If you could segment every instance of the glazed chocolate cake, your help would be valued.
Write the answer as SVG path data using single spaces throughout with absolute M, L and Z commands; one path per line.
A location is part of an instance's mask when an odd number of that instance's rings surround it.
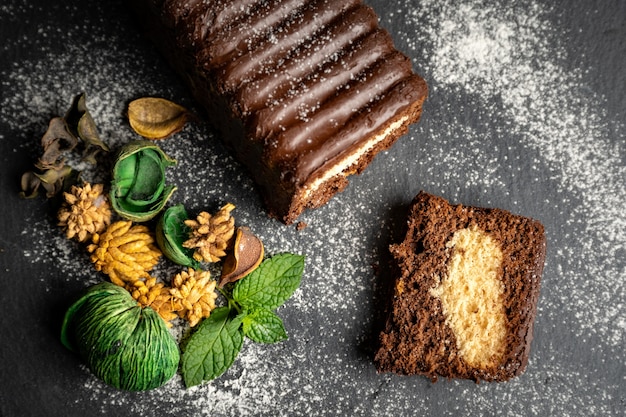
M 544 227 L 537 221 L 504 210 L 452 205 L 442 198 L 420 192 L 411 205 L 406 236 L 401 243 L 392 245 L 390 249 L 398 269 L 385 327 L 380 336 L 380 345 L 375 356 L 378 372 L 392 372 L 405 375 L 420 374 L 435 380 L 439 377 L 492 381 L 504 381 L 522 373 L 527 366 L 546 247 Z
M 290 225 L 305 209 L 319 207 L 347 185 L 347 176 L 361 172 L 377 153 L 389 147 L 419 119 L 427 92 L 426 82 L 413 71 L 410 60 L 395 49 L 390 34 L 380 27 L 376 13 L 369 7 L 355 0 L 132 0 L 148 34 L 189 85 L 195 97 L 205 108 L 208 117 L 237 158 L 249 171 L 263 195 L 269 213 Z

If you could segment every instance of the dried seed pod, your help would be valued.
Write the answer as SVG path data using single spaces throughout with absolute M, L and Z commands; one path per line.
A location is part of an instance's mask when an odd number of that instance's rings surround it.
M 200 263 L 193 257 L 194 250 L 183 246 L 183 244 L 189 237 L 192 229 L 184 222 L 189 219 L 187 212 L 182 204 L 178 204 L 165 210 L 158 222 L 156 228 L 156 240 L 161 250 L 168 259 L 180 265 L 191 267 L 196 269 L 200 267 Z
M 121 216 L 132 221 L 139 222 L 150 220 L 162 210 L 168 200 L 176 189 L 176 186 L 169 186 L 165 184 L 165 169 L 170 166 L 175 165 L 176 161 L 165 154 L 160 148 L 150 141 L 139 140 L 128 143 L 120 150 L 113 169 L 113 177 L 110 197 L 114 210 Z
M 219 283 L 220 288 L 229 283 L 234 282 L 246 276 L 256 269 L 261 263 L 264 257 L 264 246 L 261 240 L 246 227 L 237 227 L 235 242 L 232 250 L 225 259 Z
M 133 130 L 144 138 L 156 140 L 166 138 L 182 129 L 189 119 L 189 112 L 184 107 L 165 99 L 153 97 L 146 97 L 132 101 L 128 107 L 128 116 L 130 125 Z
M 92 287 L 66 311 L 61 331 L 61 341 L 65 347 L 80 354 L 92 372 L 106 383 L 123 390 L 138 391 L 152 389 L 165 384 L 177 371 L 180 358 L 178 344 L 169 331 L 166 324 L 151 307 L 142 308 L 125 289 L 107 282 L 103 282 Z

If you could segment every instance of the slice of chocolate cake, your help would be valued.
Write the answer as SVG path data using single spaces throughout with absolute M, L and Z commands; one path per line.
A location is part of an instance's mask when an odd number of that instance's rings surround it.
M 414 73 L 410 60 L 395 49 L 390 34 L 380 27 L 376 13 L 369 7 L 355 0 L 133 0 L 137 12 L 155 43 L 188 83 L 195 97 L 206 109 L 208 117 L 240 162 L 246 166 L 261 191 L 270 214 L 288 224 L 293 222 L 305 209 L 319 207 L 347 185 L 347 177 L 364 169 L 377 153 L 389 147 L 419 119 L 427 92 L 426 82 Z
M 397 273 L 386 324 L 380 335 L 380 345 L 374 358 L 378 371 L 410 375 L 423 374 L 434 380 L 440 377 L 493 381 L 505 381 L 523 372 L 527 366 L 546 247 L 544 227 L 537 221 L 502 210 L 452 205 L 442 198 L 420 192 L 411 205 L 406 236 L 402 242 L 391 246 L 390 250 L 397 264 Z

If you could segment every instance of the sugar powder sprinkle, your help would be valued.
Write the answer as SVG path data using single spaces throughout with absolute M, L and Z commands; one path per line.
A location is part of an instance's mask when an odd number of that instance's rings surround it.
M 428 143 L 402 146 L 423 146 L 429 155 L 420 162 L 426 182 L 419 187 L 448 193 L 448 198 L 459 198 L 465 189 L 480 189 L 515 200 L 517 194 L 507 188 L 518 151 L 527 152 L 535 164 L 527 188 L 547 180 L 556 186 L 554 197 L 536 203 L 537 210 L 545 209 L 559 216 L 561 222 L 548 232 L 551 239 L 543 291 L 550 293 L 540 300 L 537 331 L 543 334 L 542 348 L 532 351 L 530 369 L 525 376 L 505 384 L 476 386 L 455 381 L 432 385 L 423 379 L 374 374 L 371 361 L 355 347 L 372 320 L 359 300 L 371 299 L 373 277 L 370 265 L 379 259 L 367 244 L 385 221 L 372 194 L 380 195 L 384 187 L 364 190 L 357 182 L 324 209 L 304 215 L 309 226 L 301 231 L 281 227 L 264 217 L 256 200 L 244 201 L 238 219 L 243 225 L 252 219 L 269 252 L 288 251 L 307 254 L 307 277 L 290 303 L 278 313 L 286 317 L 290 340 L 270 347 L 246 343 L 234 366 L 218 380 L 186 390 L 179 375 L 159 389 L 133 396 L 113 391 L 85 373 L 84 395 L 75 400 L 79 408 L 82 402 L 99 404 L 103 415 L 119 408 L 137 415 L 243 416 L 248 415 L 403 415 L 416 409 L 432 415 L 486 414 L 499 410 L 502 415 L 546 415 L 557 410 L 564 415 L 617 415 L 613 405 L 624 395 L 621 387 L 576 368 L 549 337 L 550 326 L 569 325 L 574 338 L 599 344 L 589 352 L 608 361 L 622 354 L 625 336 L 626 178 L 624 142 L 610 143 L 607 132 L 624 132 L 624 122 L 610 120 L 603 110 L 604 98 L 586 87 L 583 70 L 564 66 L 569 50 L 559 41 L 562 29 L 551 23 L 547 6 L 537 1 L 491 2 L 476 0 L 426 0 L 419 2 L 401 1 L 381 18 L 406 52 L 415 57 L 418 70 L 430 83 L 430 106 L 415 133 L 426 137 Z M 26 132 L 14 152 L 35 152 L 31 136 L 43 131 L 49 115 L 63 114 L 72 96 L 85 89 L 89 107 L 104 141 L 114 147 L 133 138 L 121 116 L 128 99 L 141 95 L 176 96 L 182 86 L 170 86 L 171 74 L 142 60 L 126 38 L 140 36 L 119 23 L 114 36 L 98 28 L 117 23 L 92 21 L 60 31 L 52 24 L 40 27 L 38 39 L 18 39 L 22 46 L 35 44 L 42 51 L 38 59 L 17 61 L 1 77 L 0 117 L 14 132 Z M 182 168 L 169 175 L 180 187 L 178 198 L 187 205 L 203 208 L 205 190 L 211 189 L 216 199 L 228 200 L 237 187 L 252 191 L 251 182 L 221 149 L 206 150 L 213 135 L 197 124 L 182 131 L 177 142 L 163 142 L 164 149 L 180 161 L 202 158 L 208 163 L 195 167 L 194 182 Z M 66 273 L 64 279 L 94 284 L 102 277 L 84 270 L 84 258 L 76 257 L 76 246 L 59 235 L 50 222 L 26 218 L 22 235 L 32 237 L 32 246 L 22 249 L 26 262 L 53 264 Z M 446 112 L 445 102 L 463 97 L 480 108 L 480 126 Z M 481 151 L 483 137 L 498 139 L 501 135 L 518 140 L 502 144 L 503 159 Z M 0 6 L 0 18 L 20 19 L 34 12 L 29 5 Z M 62 54 L 49 52 L 54 38 L 82 39 L 81 43 L 69 43 Z M 328 223 L 328 212 L 338 213 L 341 224 Z M 291 320 L 290 309 L 311 322 Z M 441 143 L 455 144 L 454 150 L 440 148 Z M 392 148 L 384 158 L 399 158 Z M 436 166 L 457 167 L 443 173 Z M 533 399 L 531 406 L 515 398 Z M 71 6 L 65 6 L 69 15 L 77 11 Z M 401 173 L 415 168 L 400 165 Z

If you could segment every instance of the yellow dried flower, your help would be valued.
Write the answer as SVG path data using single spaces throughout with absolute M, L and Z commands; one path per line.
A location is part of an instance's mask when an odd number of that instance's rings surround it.
M 226 255 L 225 250 L 232 246 L 235 229 L 234 225 L 235 221 L 230 212 L 236 207 L 233 204 L 229 203 L 223 206 L 214 216 L 206 212 L 202 212 L 198 215 L 196 220 L 186 220 L 185 224 L 191 229 L 190 238 L 182 244 L 186 248 L 195 249 L 194 259 L 201 262 L 217 262 Z
M 94 234 L 102 232 L 110 223 L 112 214 L 110 204 L 106 196 L 103 192 L 103 184 L 98 184 L 92 185 L 86 182 L 82 187 L 76 186 L 72 186 L 70 192 L 64 193 L 64 202 L 58 213 L 59 226 L 63 226 L 68 239 L 76 238 L 78 241 L 83 242 L 91 238 Z
M 148 272 L 158 263 L 161 253 L 155 243 L 154 237 L 145 225 L 135 225 L 130 221 L 119 221 L 112 224 L 101 234 L 94 234 L 92 238 L 93 243 L 87 248 L 91 255 L 91 259 L 96 270 L 106 273 L 112 282 L 123 287 L 128 283 L 133 283 L 139 280 L 150 278 Z
M 125 286 L 135 300 L 143 307 L 150 306 L 159 295 L 164 286 L 163 282 L 157 282 L 157 278 L 151 277 L 144 281 L 142 280 L 138 280 Z
M 165 286 L 164 282 L 157 282 L 157 278 L 151 277 L 144 281 L 139 279 L 131 284 L 127 284 L 126 288 L 131 294 L 134 299 L 143 307 L 149 307 L 156 311 L 166 323 L 171 328 L 171 321 L 178 317 L 176 312 L 182 309 L 180 302 L 176 302 L 170 292 L 171 288 Z
M 172 288 L 170 292 L 174 299 L 174 303 L 181 303 L 182 309 L 178 311 L 179 316 L 186 319 L 193 328 L 201 319 L 209 317 L 212 310 L 216 307 L 215 302 L 217 295 L 215 291 L 216 285 L 216 281 L 212 279 L 209 271 L 195 270 L 189 267 L 188 271 L 183 271 L 175 276 L 172 281 Z

